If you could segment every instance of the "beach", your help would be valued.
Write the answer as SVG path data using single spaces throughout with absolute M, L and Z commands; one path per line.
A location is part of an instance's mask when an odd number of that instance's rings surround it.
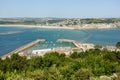
M 5 27 L 12 27 L 10 26 L 14 27 L 18 27 L 16 26 L 20 27 L 33 28 L 44 28 L 57 29 L 72 29 L 70 30 L 74 29 L 74 27 L 70 27 L 64 26 L 65 27 L 55 26 L 47 26 L 35 25 L 20 25 L 14 24 L 16 25 L 0 25 L 0 27 L 4 26 Z
M 10 26 L 15 27 L 20 27 L 33 28 L 42 28 L 55 29 L 64 29 L 77 30 L 85 30 L 89 29 L 87 30 L 92 29 L 101 29 L 99 30 L 104 29 L 110 29 L 117 28 L 119 27 L 111 26 L 102 26 L 102 23 L 100 27 L 100 23 L 98 26 L 94 26 L 92 23 L 91 25 L 87 24 L 81 27 L 79 26 L 61 26 L 63 27 L 59 26 L 53 26 L 39 25 L 27 25 L 13 24 L 6 24 L 4 25 L 0 25 L 0 27 L 4 27 L 2 26 L 7 27 L 12 27 Z M 86 25 L 87 25 L 87 26 L 86 27 Z

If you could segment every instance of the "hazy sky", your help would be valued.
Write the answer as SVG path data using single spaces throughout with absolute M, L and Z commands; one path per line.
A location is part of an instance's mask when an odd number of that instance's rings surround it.
M 72 18 L 78 18 L 76 17 L 83 18 L 92 18 L 107 17 L 111 18 L 112 17 L 116 17 L 120 18 L 120 0 L 0 0 L 0 17 L 58 17 L 67 18 L 65 17 Z

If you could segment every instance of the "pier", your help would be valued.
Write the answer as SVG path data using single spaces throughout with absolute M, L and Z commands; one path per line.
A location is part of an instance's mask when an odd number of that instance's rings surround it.
M 2 59 L 6 59 L 4 58 L 9 57 L 13 54 L 15 54 L 25 50 L 37 44 L 37 43 L 41 43 L 45 42 L 45 39 L 38 39 L 36 40 L 31 42 L 25 45 L 20 47 L 9 53 L 3 56 L 1 56 Z
M 0 32 L 0 35 L 12 34 L 22 33 L 24 31 L 11 31 L 7 32 Z
M 56 41 L 61 42 L 66 42 L 74 44 L 75 47 L 79 48 L 80 46 L 78 42 L 74 40 L 64 39 L 59 39 Z
M 64 39 L 59 39 L 56 41 L 61 42 L 65 42 L 72 43 L 76 48 L 80 50 L 85 51 L 89 49 L 94 49 L 94 46 L 96 45 L 89 43 L 80 43 L 74 40 Z

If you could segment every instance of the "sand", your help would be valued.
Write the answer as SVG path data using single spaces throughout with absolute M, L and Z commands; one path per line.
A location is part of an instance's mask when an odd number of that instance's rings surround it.
M 12 27 L 10 26 L 15 27 L 21 27 L 34 28 L 50 28 L 53 29 L 51 28 L 56 29 L 74 29 L 74 27 L 70 27 L 64 26 L 65 27 L 55 26 L 45 26 L 33 25 L 0 25 L 0 27 L 4 26 L 5 27 Z

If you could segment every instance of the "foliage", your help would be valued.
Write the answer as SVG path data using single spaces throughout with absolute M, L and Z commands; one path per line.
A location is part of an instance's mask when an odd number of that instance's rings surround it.
M 83 19 L 75 18 L 67 19 L 69 18 L 64 19 L 66 18 L 1 18 L 0 23 L 1 24 L 17 24 L 32 25 L 46 25 L 47 22 L 47 25 L 53 25 L 51 24 L 55 25 L 60 24 L 62 25 L 60 26 L 65 25 L 67 26 L 72 25 L 86 24 L 90 24 L 94 23 L 95 24 L 100 23 L 104 23 L 108 24 L 111 23 L 115 23 L 120 22 L 120 18 L 89 18 Z
M 105 50 L 96 49 L 92 49 L 87 51 L 78 53 L 79 52 L 75 52 L 73 53 L 69 56 L 67 56 L 63 53 L 59 53 L 55 52 L 47 53 L 43 56 L 35 56 L 30 59 L 27 59 L 27 58 L 23 56 L 23 57 L 16 54 L 13 54 L 10 58 L 6 58 L 5 60 L 0 59 L 0 80 L 21 80 L 86 80 L 93 79 L 102 75 L 111 75 L 114 73 L 120 73 L 120 52 L 116 52 Z
M 94 45 L 95 49 L 101 49 L 103 47 L 100 45 L 95 45 L 95 47 Z
M 92 23 L 112 23 L 119 22 L 120 20 L 120 19 L 112 18 L 100 19 L 101 18 L 96 19 L 92 19 L 89 18 L 85 19 L 81 19 L 81 23 L 91 24 Z
M 9 72 L 16 70 L 19 72 L 20 71 L 24 70 L 25 68 L 26 65 L 27 67 L 27 61 L 26 57 L 22 56 L 24 57 L 22 57 L 17 54 L 13 54 L 10 58 L 7 57 L 6 59 L 0 62 L 0 70 L 4 72 L 11 71 Z
M 92 71 L 89 69 L 80 69 L 78 70 L 74 73 L 76 80 L 80 79 L 81 80 L 85 80 L 89 79 L 92 74 Z
M 117 42 L 116 47 L 120 49 L 120 42 Z

